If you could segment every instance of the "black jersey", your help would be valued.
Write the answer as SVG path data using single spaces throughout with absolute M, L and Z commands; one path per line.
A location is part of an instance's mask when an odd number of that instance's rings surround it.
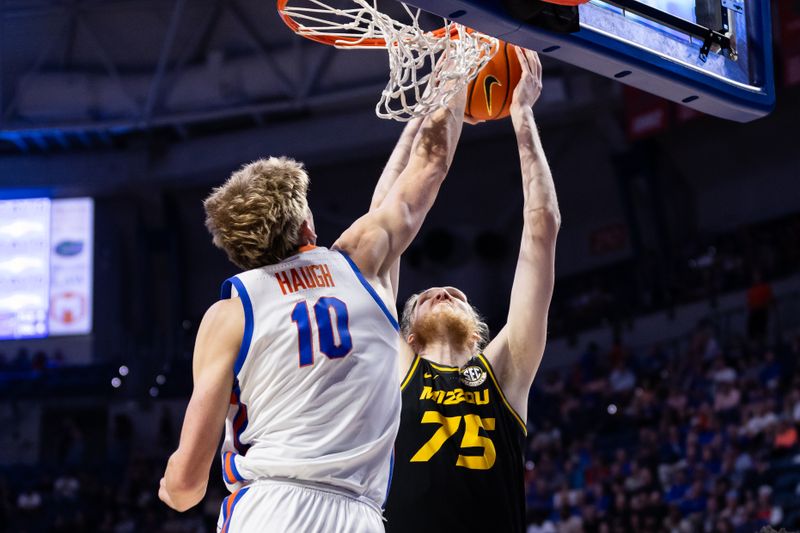
M 507 402 L 485 357 L 478 354 L 461 369 L 438 365 L 417 356 L 402 385 L 402 407 L 400 428 L 395 444 L 394 471 L 386 507 L 386 533 L 464 533 L 475 532 L 490 533 L 523 532 L 525 525 L 525 508 L 523 470 L 524 423 Z

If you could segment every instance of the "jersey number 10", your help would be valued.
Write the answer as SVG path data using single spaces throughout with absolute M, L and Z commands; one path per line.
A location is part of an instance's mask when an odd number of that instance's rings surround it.
M 330 359 L 336 359 L 344 357 L 349 354 L 352 349 L 352 341 L 349 329 L 349 320 L 346 303 L 334 297 L 320 297 L 313 307 L 313 315 L 317 325 L 319 350 Z M 299 362 L 301 367 L 314 364 L 313 338 L 311 324 L 311 315 L 306 300 L 296 303 L 291 315 L 291 319 L 297 326 L 299 337 Z M 334 324 L 331 317 L 331 309 L 334 312 L 336 319 Z

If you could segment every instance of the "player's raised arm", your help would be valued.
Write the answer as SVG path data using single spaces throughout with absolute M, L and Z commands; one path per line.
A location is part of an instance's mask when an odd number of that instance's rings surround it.
M 423 118 L 417 117 L 407 123 L 386 164 L 374 190 L 370 205 L 370 212 L 382 206 L 384 200 L 395 183 L 398 177 L 407 166 L 413 144 L 423 122 Z
M 528 391 L 541 361 L 545 346 L 548 310 L 554 286 L 554 263 L 556 239 L 560 224 L 560 216 L 553 179 L 545 156 L 535 122 L 532 107 L 541 92 L 541 65 L 535 52 L 517 49 L 522 69 L 522 76 L 514 92 L 511 114 L 518 143 L 521 165 L 524 201 L 523 214 L 524 220 L 520 251 L 513 284 L 507 324 L 486 349 L 486 355 L 498 373 L 501 386 L 512 405 L 524 420 L 526 416 Z
M 380 208 L 384 200 L 402 172 L 407 166 L 413 144 L 423 122 L 422 118 L 417 117 L 407 123 L 375 187 L 370 206 L 370 212 Z M 400 261 L 399 257 L 388 270 L 389 281 L 394 299 L 397 299 Z
M 196 505 L 204 497 L 208 482 L 209 470 L 216 453 L 228 408 L 233 382 L 233 365 L 239 350 L 244 330 L 244 314 L 239 298 L 218 301 L 208 309 L 199 327 L 193 358 L 193 391 L 185 415 L 178 448 L 170 457 L 159 490 L 159 498 L 172 508 L 182 512 Z
M 438 109 L 424 118 L 411 146 L 408 162 L 386 194 L 379 206 L 362 217 L 343 233 L 334 246 L 348 253 L 366 276 L 373 279 L 384 278 L 389 270 L 418 232 L 434 200 L 450 166 L 461 131 L 463 122 L 466 88 L 451 99 L 447 106 Z

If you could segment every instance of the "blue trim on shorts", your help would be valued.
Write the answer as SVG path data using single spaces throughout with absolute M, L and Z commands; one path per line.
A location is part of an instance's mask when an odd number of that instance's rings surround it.
M 251 487 L 247 487 L 240 489 L 237 494 L 231 507 L 231 515 L 232 515 L 236 505 L 239 501 L 249 489 Z
M 243 482 L 247 480 L 240 474 L 236 465 L 235 458 L 238 454 L 234 452 L 227 451 L 222 454 L 222 462 L 223 478 L 226 483 L 232 485 L 236 484 L 238 482 Z M 228 461 L 230 461 L 232 477 L 232 479 L 228 474 L 226 467 Z
M 232 484 L 236 481 L 230 479 L 226 470 L 226 466 L 227 454 L 230 452 L 223 452 L 220 456 L 222 473 L 223 481 L 227 484 Z M 223 511 L 223 518 L 225 518 L 224 515 L 225 514 Z M 224 512 L 224 507 L 223 510 Z
M 234 365 L 234 376 L 238 376 L 248 354 L 253 335 L 254 325 L 253 310 L 251 300 L 243 283 L 236 275 L 224 281 L 221 288 L 221 299 L 227 299 L 231 297 L 231 286 L 235 287 L 243 307 L 245 316 L 245 326 L 243 338 L 237 358 Z
M 391 313 L 388 308 L 374 289 L 367 280 L 366 280 L 356 264 L 351 259 L 348 254 L 341 250 L 336 249 L 346 260 L 353 270 L 356 276 L 367 291 L 377 304 L 389 321 L 395 331 L 401 330 L 396 319 Z
M 235 497 L 230 507 L 230 515 L 226 511 L 227 507 L 227 503 L 230 497 L 231 496 L 226 497 L 223 501 L 223 526 L 221 530 L 222 533 L 228 533 L 230 526 L 230 522 L 234 513 L 237 504 L 241 498 L 249 489 L 249 486 L 241 489 L 234 493 Z
M 232 453 L 231 456 L 231 468 L 236 482 L 237 481 L 245 481 L 244 477 L 240 474 L 236 466 L 235 457 L 237 454 Z

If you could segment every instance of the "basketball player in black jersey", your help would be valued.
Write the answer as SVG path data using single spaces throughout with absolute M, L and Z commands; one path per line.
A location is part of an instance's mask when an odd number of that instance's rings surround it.
M 488 330 L 461 290 L 451 287 L 430 288 L 407 301 L 403 315 L 403 333 L 409 346 L 401 356 L 402 402 L 401 424 L 395 447 L 394 474 L 386 509 L 387 533 L 466 532 L 523 532 L 526 526 L 523 475 L 523 449 L 525 437 L 528 393 L 544 352 L 547 316 L 553 288 L 555 244 L 561 220 L 554 186 L 531 110 L 541 91 L 541 65 L 535 52 L 519 52 L 523 75 L 514 91 L 511 114 L 520 153 L 524 200 L 524 224 L 519 256 L 510 299 L 508 321 L 495 338 L 486 344 Z M 373 203 L 380 201 L 382 187 L 380 182 Z

